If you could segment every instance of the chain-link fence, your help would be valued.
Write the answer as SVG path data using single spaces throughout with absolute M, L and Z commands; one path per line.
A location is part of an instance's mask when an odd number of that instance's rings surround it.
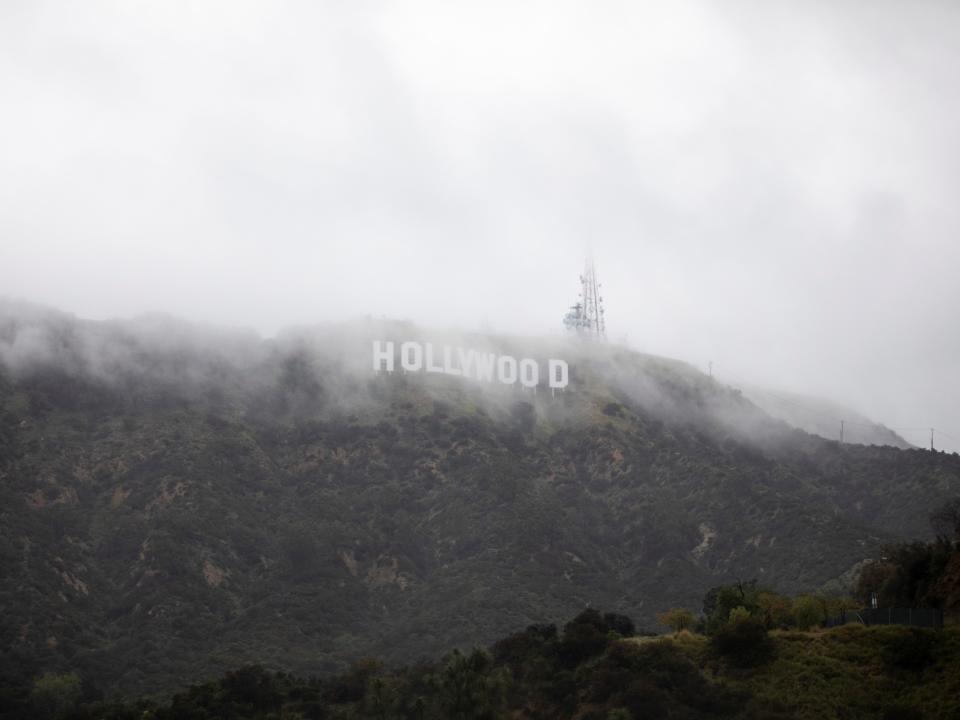
M 850 623 L 857 623 L 865 625 L 903 625 L 919 627 L 939 628 L 944 626 L 944 613 L 941 609 L 925 608 L 866 608 L 864 609 L 843 611 L 839 616 L 827 619 L 825 627 L 835 627 Z

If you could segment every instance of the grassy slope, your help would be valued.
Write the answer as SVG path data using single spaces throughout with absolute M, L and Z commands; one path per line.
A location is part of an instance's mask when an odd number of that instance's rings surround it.
M 745 716 L 775 710 L 782 711 L 787 717 L 814 720 L 840 720 L 878 717 L 890 707 L 908 707 L 920 710 L 925 718 L 960 718 L 960 626 L 952 626 L 936 633 L 932 662 L 928 667 L 916 671 L 893 668 L 886 659 L 891 645 L 909 635 L 912 630 L 904 627 L 866 627 L 849 625 L 841 628 L 808 632 L 774 630 L 775 657 L 769 664 L 753 670 L 736 670 L 710 658 L 707 637 L 684 632 L 669 638 L 639 638 L 636 642 L 672 642 L 716 681 L 735 689 L 747 691 L 751 697 L 743 712 Z

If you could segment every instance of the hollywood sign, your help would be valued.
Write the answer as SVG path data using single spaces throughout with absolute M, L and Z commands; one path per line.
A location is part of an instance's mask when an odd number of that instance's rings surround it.
M 545 372 L 537 360 L 530 358 L 518 358 L 508 355 L 501 355 L 446 345 L 436 347 L 431 343 L 408 341 L 399 344 L 398 349 L 393 341 L 373 341 L 373 367 L 375 371 L 393 372 L 398 367 L 405 372 L 422 372 L 443 374 L 487 382 L 497 381 L 507 385 L 518 384 L 526 388 L 535 388 L 543 382 L 553 390 L 565 388 L 569 383 L 569 370 L 566 361 L 553 358 L 547 360 Z

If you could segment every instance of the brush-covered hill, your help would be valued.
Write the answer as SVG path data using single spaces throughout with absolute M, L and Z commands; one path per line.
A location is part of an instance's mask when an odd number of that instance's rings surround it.
M 807 432 L 829 439 L 838 439 L 842 421 L 844 442 L 856 444 L 889 446 L 906 449 L 915 447 L 896 432 L 850 408 L 822 398 L 747 385 L 740 388 L 750 401 L 769 414 Z
M 741 620 L 711 638 L 684 630 L 671 636 L 630 637 L 631 620 L 622 615 L 602 614 L 591 607 L 561 627 L 539 623 L 500 639 L 489 648 L 450 652 L 443 658 L 390 668 L 372 658 L 363 658 L 338 675 L 305 678 L 256 666 L 240 667 L 218 679 L 194 684 L 161 703 L 150 699 L 103 702 L 73 674 L 45 677 L 34 691 L 7 702 L 9 720 L 34 720 L 38 708 L 59 707 L 61 720 L 182 720 L 190 718 L 345 720 L 490 720 L 494 718 L 538 720 L 628 720 L 673 718 L 704 720 L 952 720 L 960 715 L 960 626 L 938 630 L 893 626 L 846 626 L 824 631 L 777 630 L 767 633 L 749 620 Z
M 683 363 L 607 346 L 582 346 L 564 340 L 432 335 L 436 341 L 536 358 L 563 357 L 570 363 L 570 385 L 563 392 L 527 391 L 439 375 L 374 373 L 370 353 L 372 339 L 418 339 L 424 333 L 404 323 L 373 322 L 291 331 L 273 340 L 156 317 L 98 323 L 8 301 L 0 311 L 0 675 L 21 682 L 44 670 L 75 670 L 109 693 L 165 692 L 253 661 L 306 674 L 332 671 L 365 654 L 399 662 L 438 654 L 451 647 L 488 643 L 518 627 L 552 618 L 561 621 L 590 604 L 628 614 L 643 625 L 668 606 L 697 607 L 706 589 L 725 580 L 755 578 L 784 592 L 807 591 L 843 574 L 888 541 L 928 535 L 927 514 L 960 488 L 960 456 L 926 451 L 840 445 L 790 427 Z

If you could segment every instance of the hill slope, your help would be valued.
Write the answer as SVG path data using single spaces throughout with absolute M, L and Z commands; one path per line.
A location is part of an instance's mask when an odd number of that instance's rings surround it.
M 145 698 L 123 704 L 98 702 L 89 689 L 81 707 L 68 711 L 75 700 L 62 701 L 64 720 L 152 718 L 156 720 L 227 717 L 237 720 L 268 720 L 279 717 L 339 720 L 414 718 L 427 720 L 513 718 L 536 720 L 599 720 L 631 718 L 662 718 L 752 720 L 818 720 L 914 718 L 949 719 L 960 714 L 960 663 L 960 627 L 937 630 L 892 626 L 868 627 L 849 625 L 824 632 L 775 631 L 766 636 L 753 634 L 754 645 L 731 645 L 688 631 L 661 637 L 622 637 L 611 625 L 629 633 L 630 618 L 587 610 L 563 626 L 537 624 L 497 641 L 488 651 L 453 652 L 440 659 L 389 669 L 370 657 L 357 662 L 340 675 L 304 678 L 255 666 L 239 668 L 214 681 L 198 683 L 160 704 Z M 27 691 L 0 696 L 0 712 L 6 709 L 11 720 L 34 720 L 37 708 Z
M 378 323 L 296 331 L 275 340 L 190 326 L 163 318 L 93 323 L 11 303 L 0 308 L 0 579 L 2 674 L 21 677 L 46 669 L 77 668 L 109 692 L 163 692 L 252 660 L 302 672 L 325 672 L 363 654 L 399 662 L 459 645 L 485 642 L 544 617 L 562 620 L 589 603 L 629 614 L 644 624 L 670 604 L 696 607 L 705 590 L 723 580 L 754 577 L 787 592 L 816 587 L 876 553 L 885 541 L 927 534 L 926 513 L 960 488 L 960 457 L 925 451 L 839 445 L 788 427 L 686 365 L 613 347 L 579 347 L 554 341 L 472 337 L 454 339 L 467 345 L 570 360 L 571 386 L 554 397 L 431 375 L 375 375 L 370 368 L 370 338 L 416 338 L 416 327 Z
M 844 442 L 856 444 L 893 446 L 904 450 L 915 447 L 892 430 L 849 408 L 821 398 L 779 391 L 775 392 L 755 386 L 744 386 L 742 390 L 748 399 L 770 415 L 807 432 L 829 439 L 838 439 L 843 420 Z

